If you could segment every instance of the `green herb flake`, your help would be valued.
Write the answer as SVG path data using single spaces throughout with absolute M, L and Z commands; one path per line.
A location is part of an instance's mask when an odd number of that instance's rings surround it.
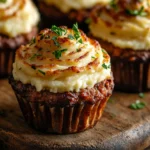
M 53 40 L 55 45 L 58 47 L 60 47 L 60 45 L 57 40 L 58 37 L 57 36 L 53 36 L 52 39 Z
M 136 110 L 144 108 L 146 105 L 145 103 L 140 101 L 141 100 L 137 100 L 136 102 L 131 104 L 129 107 L 130 108 Z
M 105 69 L 109 69 L 111 66 L 111 64 L 107 65 L 104 63 L 103 62 L 102 67 Z
M 90 24 L 91 22 L 91 18 L 87 18 L 85 21 L 86 24 Z
M 57 25 L 52 25 L 51 30 L 57 34 L 57 35 L 62 36 L 63 32 L 66 34 L 66 30 L 56 26 Z
M 110 1 L 110 5 L 114 10 L 118 10 L 118 6 L 116 2 L 116 0 L 112 0 Z
M 74 38 L 74 36 L 70 34 L 68 36 L 69 39 L 73 40 Z
M 43 33 L 41 34 L 40 35 L 40 40 L 43 40 L 45 35 Z
M 126 13 L 129 15 L 136 16 L 146 16 L 147 14 L 148 13 L 144 11 L 144 7 L 142 5 L 141 8 L 138 10 L 134 10 L 126 9 Z
M 74 32 L 74 36 L 77 41 L 82 44 L 83 42 L 81 37 L 80 34 L 78 27 L 78 26 L 77 22 L 75 25 L 74 23 L 72 28 Z
M 96 59 L 96 57 L 92 56 L 91 57 L 92 59 Z
M 102 48 L 102 52 L 106 54 L 108 53 L 103 49 Z
M 0 0 L 0 3 L 4 3 L 8 1 L 6 0 Z
M 45 38 L 45 39 L 49 39 L 50 37 L 50 35 L 46 35 Z
M 115 101 L 111 98 L 109 98 L 108 102 L 111 103 L 113 103 Z
M 113 119 L 117 116 L 115 114 L 110 114 L 111 118 Z
M 63 49 L 61 50 L 57 50 L 52 53 L 55 57 L 55 58 L 59 59 L 62 55 L 63 52 L 67 51 L 67 49 Z
M 34 37 L 33 36 L 32 40 L 31 40 L 29 45 L 31 46 L 32 45 L 36 43 L 36 38 Z
M 139 93 L 139 97 L 142 98 L 144 98 L 144 93 Z
M 45 72 L 41 70 L 37 70 L 42 74 L 45 75 Z
M 76 49 L 77 53 L 78 52 L 82 49 Z
M 79 39 L 78 42 L 82 44 L 83 43 L 82 39 Z
M 30 58 L 30 60 L 32 60 L 39 56 L 43 56 L 40 54 L 33 54 Z

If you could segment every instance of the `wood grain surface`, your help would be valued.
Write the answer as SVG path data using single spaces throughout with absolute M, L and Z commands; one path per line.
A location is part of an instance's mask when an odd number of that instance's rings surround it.
M 111 99 L 108 103 L 101 119 L 94 128 L 80 133 L 67 135 L 44 134 L 36 131 L 32 129 L 26 124 L 20 111 L 20 109 L 14 94 L 7 80 L 0 80 L 0 149 L 8 149 L 15 150 L 13 149 L 23 150 L 28 150 L 32 149 L 36 150 L 63 149 L 77 149 L 77 150 L 81 149 L 116 150 L 141 150 L 149 147 L 150 143 L 150 93 L 145 93 L 143 99 L 139 98 L 138 94 L 130 94 L 115 92 L 114 93 Z M 135 102 L 138 98 L 139 99 L 147 104 L 145 108 L 140 110 L 133 110 L 128 107 L 131 103 Z

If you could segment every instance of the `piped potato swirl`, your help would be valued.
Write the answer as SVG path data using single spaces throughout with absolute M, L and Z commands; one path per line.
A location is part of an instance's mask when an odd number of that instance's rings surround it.
M 135 0 L 112 0 L 110 4 L 107 6 L 102 8 L 98 7 L 92 12 L 92 20 L 90 24 L 90 30 L 92 34 L 95 38 L 96 37 L 111 43 L 115 46 L 121 48 L 125 49 L 142 50 L 150 50 L 150 0 L 141 0 L 143 1 Z
M 0 1 L 0 34 L 3 34 L 9 37 L 14 37 L 20 34 L 28 33 L 32 31 L 32 28 L 38 24 L 39 20 L 39 14 L 37 8 L 36 8 L 31 0 L 7 0 L 3 2 Z
M 43 0 L 46 4 L 51 5 L 53 5 L 58 8 L 63 12 L 66 13 L 73 9 L 77 10 L 82 9 L 89 9 L 95 5 L 99 3 L 100 4 L 104 5 L 108 4 L 111 0 L 87 0 L 89 1 L 85 0 L 59 0 L 59 2 L 56 0 Z
M 63 26 L 61 27 L 54 26 L 50 29 L 45 29 L 40 32 L 38 36 L 32 39 L 32 40 L 28 45 L 22 46 L 17 50 L 16 55 L 15 62 L 13 65 L 13 76 L 15 80 L 18 80 L 25 84 L 30 84 L 36 87 L 37 91 L 40 91 L 46 89 L 53 93 L 62 92 L 73 91 L 77 92 L 81 89 L 85 88 L 92 87 L 97 83 L 111 77 L 110 58 L 106 51 L 101 48 L 98 42 L 94 40 L 89 38 L 80 30 L 78 28 L 77 24 L 74 24 L 72 29 L 67 29 L 69 28 Z

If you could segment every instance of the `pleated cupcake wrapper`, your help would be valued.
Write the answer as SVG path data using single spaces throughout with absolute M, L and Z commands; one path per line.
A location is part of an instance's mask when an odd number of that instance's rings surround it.
M 52 107 L 48 106 L 46 103 L 36 102 L 31 102 L 26 100 L 16 93 L 17 98 L 24 117 L 28 124 L 34 128 L 38 130 L 46 132 L 63 134 L 72 133 L 83 131 L 94 126 L 101 117 L 104 108 L 108 99 L 108 97 L 104 99 L 101 101 L 99 101 L 94 104 L 83 103 L 77 104 L 73 106 L 67 107 L 58 107 L 60 106 Z
M 114 77 L 115 83 L 115 89 L 118 90 L 129 92 L 139 92 L 146 91 L 150 90 L 150 62 L 144 62 L 146 63 L 140 62 L 136 62 L 124 61 L 124 62 L 120 60 L 113 60 L 112 63 L 112 69 Z
M 11 73 L 12 69 L 12 65 L 14 61 L 15 54 L 15 50 L 9 49 L 11 50 L 6 49 L 8 50 L 0 50 L 0 77 L 6 77 Z

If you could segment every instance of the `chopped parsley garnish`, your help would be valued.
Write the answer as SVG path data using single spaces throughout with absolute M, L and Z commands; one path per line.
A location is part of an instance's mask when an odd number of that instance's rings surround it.
M 4 3 L 8 0 L 0 0 L 0 3 Z
M 91 18 L 87 18 L 85 21 L 86 24 L 89 24 L 91 22 Z
M 62 36 L 63 32 L 66 34 L 67 31 L 66 30 L 56 26 L 57 25 L 52 25 L 51 30 L 57 34 L 57 35 Z
M 32 60 L 37 57 L 42 55 L 40 54 L 33 54 L 30 58 L 30 60 Z
M 57 50 L 52 53 L 54 56 L 55 54 L 55 58 L 59 59 L 62 55 L 63 52 L 67 51 L 67 49 L 63 49 L 61 50 Z
M 111 0 L 110 5 L 114 10 L 118 10 L 118 6 L 115 0 Z
M 36 43 L 36 38 L 34 37 L 33 36 L 32 40 L 31 40 L 29 45 L 31 46 L 32 45 Z
M 113 103 L 115 101 L 111 98 L 109 98 L 108 102 L 111 103 Z
M 90 58 L 95 59 L 97 58 L 93 56 Z
M 108 53 L 103 49 L 102 48 L 102 52 L 106 54 Z
M 40 34 L 40 40 L 44 39 L 44 34 L 42 34 L 44 33 Z
M 73 40 L 74 38 L 74 36 L 70 34 L 68 36 L 69 39 Z
M 76 49 L 77 53 L 78 52 L 82 49 Z
M 142 98 L 144 98 L 144 93 L 139 93 L 139 97 Z
M 102 65 L 102 66 L 104 69 L 108 69 L 112 66 L 109 64 L 110 65 L 106 65 L 104 62 Z
M 38 35 L 40 35 L 40 40 L 47 39 L 51 38 L 50 37 L 50 35 L 44 35 L 43 33 Z
M 60 45 L 57 40 L 58 37 L 57 36 L 53 36 L 52 39 L 53 40 L 55 45 L 58 47 L 60 47 Z
M 136 110 L 144 108 L 146 105 L 145 103 L 138 100 L 136 102 L 131 104 L 129 107 L 130 108 Z
M 41 70 L 37 70 L 42 74 L 45 75 L 45 72 Z
M 137 15 L 142 16 L 146 16 L 147 14 L 148 13 L 144 11 L 144 7 L 142 5 L 141 8 L 138 10 L 134 10 L 126 9 L 126 12 L 128 15 L 139 16 Z
M 82 39 L 79 39 L 78 42 L 82 44 L 83 43 Z
M 82 39 L 80 35 L 79 29 L 78 28 L 78 24 L 77 23 L 72 25 L 74 26 L 72 28 L 74 32 L 74 36 L 76 40 L 80 43 L 83 43 Z
M 45 38 L 45 39 L 49 39 L 50 37 L 50 35 L 46 35 Z

